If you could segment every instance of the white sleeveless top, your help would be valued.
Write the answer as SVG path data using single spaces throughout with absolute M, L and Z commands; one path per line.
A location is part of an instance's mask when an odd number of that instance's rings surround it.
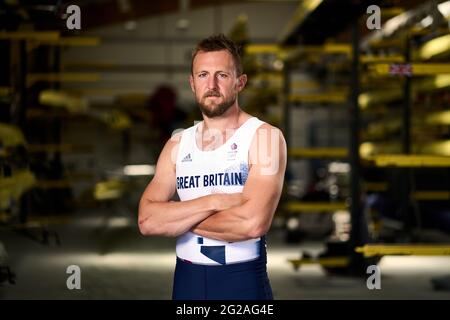
M 242 192 L 248 176 L 249 167 L 248 154 L 253 137 L 256 131 L 264 122 L 253 116 L 239 127 L 226 142 L 214 150 L 210 151 L 202 151 L 198 146 L 195 138 L 198 126 L 201 122 L 183 131 L 179 146 L 176 164 L 176 182 L 177 192 L 181 201 L 189 200 L 215 193 L 231 193 Z M 221 241 L 200 236 L 189 231 L 177 238 L 176 253 L 179 258 L 195 264 L 220 265 L 254 260 L 259 257 L 260 238 L 237 242 L 231 242 Z

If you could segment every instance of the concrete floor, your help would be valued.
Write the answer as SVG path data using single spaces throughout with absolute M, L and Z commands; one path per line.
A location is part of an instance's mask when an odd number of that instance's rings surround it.
M 0 299 L 170 299 L 175 258 L 174 249 L 175 239 L 155 237 L 146 239 L 137 232 L 135 219 L 125 216 L 114 216 L 105 222 L 98 213 L 85 211 L 76 215 L 71 223 L 52 227 L 61 237 L 61 246 L 52 245 L 46 246 L 6 229 L 1 229 L 0 238 L 8 252 L 10 264 L 16 276 L 16 284 L 3 283 L 0 287 Z M 304 266 L 295 272 L 286 259 L 299 257 L 300 250 L 305 248 L 313 252 L 319 252 L 322 246 L 321 242 L 312 242 L 293 245 L 288 245 L 282 241 L 282 234 L 274 229 L 268 236 L 268 269 L 275 299 L 450 299 L 450 291 L 437 291 L 432 288 L 431 278 L 450 274 L 450 257 L 384 257 L 379 264 L 381 271 L 381 290 L 369 290 L 366 285 L 366 279 L 329 275 L 317 265 Z M 68 290 L 65 282 L 69 276 L 66 272 L 68 265 L 78 265 L 81 269 L 81 290 Z

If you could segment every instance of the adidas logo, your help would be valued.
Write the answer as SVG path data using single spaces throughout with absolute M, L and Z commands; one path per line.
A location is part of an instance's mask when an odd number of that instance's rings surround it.
M 191 162 L 192 160 L 191 155 L 189 152 L 182 160 L 182 162 Z

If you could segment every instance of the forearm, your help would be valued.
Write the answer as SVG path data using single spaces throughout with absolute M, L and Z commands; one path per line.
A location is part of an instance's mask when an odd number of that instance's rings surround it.
M 279 200 L 279 195 L 275 194 L 263 203 L 249 200 L 243 204 L 223 211 L 219 211 L 203 220 L 192 229 L 193 232 L 202 236 L 214 239 L 233 242 L 259 238 L 268 232 Z
M 233 208 L 228 210 L 220 211 L 213 215 L 208 217 L 195 226 L 192 230 L 195 233 L 202 236 L 218 240 L 234 242 L 237 241 L 242 241 L 258 237 L 257 230 L 253 219 L 248 218 L 244 215 L 240 214 L 239 210 Z
M 142 234 L 147 235 L 154 235 L 177 236 L 186 232 L 192 228 L 192 227 L 216 212 L 211 196 L 205 196 L 196 199 L 179 202 L 158 202 L 142 199 L 139 206 L 139 227 Z

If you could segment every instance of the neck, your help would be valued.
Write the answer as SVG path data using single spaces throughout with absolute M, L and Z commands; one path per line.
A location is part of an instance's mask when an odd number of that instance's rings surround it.
M 210 129 L 217 130 L 223 132 L 227 129 L 235 129 L 239 127 L 240 121 L 240 117 L 242 112 L 238 105 L 236 104 L 231 107 L 222 115 L 218 117 L 209 118 L 204 115 L 203 116 L 204 123 L 203 127 L 203 131 L 212 130 Z

